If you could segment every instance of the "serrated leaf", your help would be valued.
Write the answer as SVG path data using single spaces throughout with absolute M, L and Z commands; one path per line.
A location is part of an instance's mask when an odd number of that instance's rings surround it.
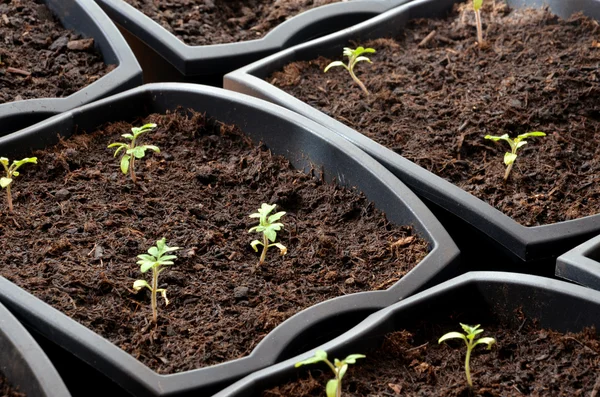
M 276 231 L 270 228 L 266 228 L 263 233 L 267 237 L 269 241 L 274 242 L 276 239 Z
M 0 180 L 0 186 L 1 188 L 5 188 L 8 186 L 12 183 L 12 179 L 10 178 L 5 177 L 1 177 Z
M 507 165 L 513 164 L 517 157 L 517 155 L 513 153 L 506 152 L 504 157 L 504 161 L 505 165 L 509 166 Z
M 157 258 L 159 255 L 159 249 L 157 247 L 153 246 L 149 248 L 147 252 L 155 258 Z
M 124 155 L 121 160 L 120 165 L 121 170 L 123 174 L 127 174 L 128 170 L 129 170 L 130 160 L 130 156 L 128 155 Z
M 135 158 L 140 159 L 144 157 L 145 155 L 145 147 L 143 146 L 138 146 L 132 149 L 128 149 L 126 153 L 129 154 L 133 155 Z
M 268 217 L 268 221 L 269 223 L 273 223 L 279 220 L 282 216 L 286 214 L 285 210 L 280 212 L 276 213 Z
M 146 254 L 141 254 L 136 257 L 142 260 L 154 262 L 156 259 L 156 258 L 150 255 Z
M 140 269 L 141 272 L 144 273 L 151 269 L 153 267 L 158 263 L 154 261 L 142 261 Z

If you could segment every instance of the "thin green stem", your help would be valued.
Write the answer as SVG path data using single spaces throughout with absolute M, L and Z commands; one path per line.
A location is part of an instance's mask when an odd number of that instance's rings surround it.
M 473 347 L 471 344 L 467 344 L 467 351 L 465 359 L 465 371 L 467 380 L 469 387 L 473 388 L 473 386 L 470 373 L 470 359 L 471 351 Z
M 269 241 L 266 235 L 264 233 L 263 235 L 263 249 L 260 257 L 259 264 L 264 264 L 266 258 L 266 254 L 268 249 L 269 243 Z
M 153 277 L 152 278 L 151 304 L 151 305 L 153 313 L 153 322 L 157 324 L 157 299 L 158 279 L 158 275 L 159 273 L 157 269 L 153 267 L 152 270 Z
M 514 163 L 512 163 L 507 166 L 504 177 L 504 181 L 505 183 L 508 179 L 510 173 L 512 169 Z
M 353 67 L 352 67 L 348 69 L 348 70 L 353 80 L 358 84 L 361 89 L 367 96 L 371 94 L 369 92 L 363 83 L 357 78 L 353 71 Z
M 479 9 L 475 11 L 476 22 L 477 30 L 477 37 L 478 43 L 480 47 L 483 46 L 483 40 L 482 27 L 481 14 Z

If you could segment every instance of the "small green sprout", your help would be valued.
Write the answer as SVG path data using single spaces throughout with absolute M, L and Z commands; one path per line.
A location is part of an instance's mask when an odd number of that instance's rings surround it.
M 473 6 L 475 13 L 476 20 L 477 34 L 477 38 L 479 46 L 482 47 L 483 45 L 482 20 L 481 22 L 481 10 L 483 2 L 483 0 L 473 0 Z
M 257 245 L 262 245 L 263 249 L 261 254 L 259 263 L 260 265 L 264 264 L 268 247 L 276 246 L 279 249 L 282 256 L 287 253 L 287 248 L 280 243 L 274 243 L 277 237 L 277 233 L 275 233 L 285 226 L 281 223 L 277 222 L 287 212 L 278 212 L 269 216 L 269 214 L 275 209 L 276 204 L 271 205 L 263 203 L 257 213 L 254 213 L 248 216 L 254 218 L 259 218 L 259 225 L 251 228 L 248 232 L 250 233 L 254 232 L 263 233 L 263 241 L 253 240 L 250 245 L 257 253 L 258 251 Z
M 342 361 L 335 359 L 333 364 L 328 360 L 326 351 L 321 350 L 317 350 L 314 356 L 308 359 L 295 364 L 296 368 L 304 365 L 322 362 L 326 363 L 333 372 L 336 378 L 329 380 L 326 386 L 326 391 L 327 397 L 341 397 L 341 393 L 342 387 L 341 383 L 349 364 L 355 364 L 357 359 L 364 358 L 367 356 L 360 354 L 353 354 L 348 356 Z
M 368 63 L 372 63 L 370 59 L 366 57 L 360 55 L 367 53 L 374 53 L 377 51 L 372 48 L 367 48 L 359 47 L 353 50 L 352 48 L 345 47 L 343 51 L 344 56 L 348 57 L 348 64 L 346 65 L 341 61 L 337 61 L 331 62 L 324 70 L 324 74 L 332 67 L 340 66 L 345 68 L 349 73 L 351 77 L 359 86 L 365 94 L 365 95 L 369 95 L 369 92 L 363 83 L 358 79 L 354 73 L 354 68 L 357 63 L 363 61 L 367 61 Z
M 463 339 L 467 347 L 467 351 L 465 361 L 465 371 L 468 384 L 471 388 L 473 386 L 470 373 L 470 358 L 471 352 L 476 345 L 481 344 L 487 344 L 489 350 L 496 341 L 494 338 L 489 337 L 485 337 L 475 340 L 474 337 L 483 332 L 484 330 L 479 328 L 481 325 L 471 326 L 460 323 L 460 324 L 466 334 L 462 334 L 458 332 L 450 332 L 444 335 L 439 339 L 438 344 L 449 339 Z
M 510 146 L 512 152 L 506 152 L 504 158 L 504 162 L 507 167 L 504 177 L 504 181 L 506 181 L 512 169 L 514 163 L 517 158 L 517 150 L 523 146 L 528 143 L 524 139 L 531 137 L 536 137 L 547 136 L 544 132 L 536 131 L 518 135 L 516 138 L 512 139 L 506 134 L 500 136 L 496 136 L 486 135 L 483 139 L 489 139 L 495 141 L 503 140 L 507 142 Z
M 23 165 L 27 163 L 32 163 L 37 164 L 37 157 L 25 158 L 21 160 L 13 160 L 13 163 L 8 167 L 9 162 L 8 158 L 0 157 L 0 162 L 3 166 L 6 172 L 6 176 L 0 178 L 0 188 L 6 188 L 7 196 L 7 201 L 9 212 L 12 213 L 13 211 L 13 207 L 11 191 L 11 185 L 13 181 L 13 178 L 19 176 L 20 174 L 17 170 Z
M 179 249 L 179 247 L 169 247 L 165 244 L 167 239 L 163 238 L 157 241 L 156 246 L 151 247 L 147 252 L 149 253 L 136 256 L 140 259 L 137 264 L 141 265 L 140 273 L 145 273 L 152 268 L 152 282 L 151 286 L 146 280 L 136 280 L 133 285 L 133 288 L 136 292 L 145 287 L 151 291 L 151 304 L 153 315 L 153 322 L 157 323 L 157 293 L 160 293 L 164 299 L 167 306 L 169 302 L 166 295 L 166 289 L 158 289 L 158 277 L 161 272 L 165 270 L 164 266 L 173 265 L 173 261 L 171 260 L 178 258 L 174 255 L 164 255 L 168 253 Z
M 122 137 L 130 139 L 131 143 L 121 143 L 119 142 L 110 144 L 107 148 L 117 147 L 114 156 L 115 158 L 122 149 L 126 150 L 121 159 L 120 165 L 121 171 L 126 175 L 128 171 L 133 182 L 137 183 L 134 167 L 135 159 L 140 159 L 144 157 L 146 149 L 150 149 L 156 152 L 160 152 L 160 150 L 157 146 L 151 145 L 144 145 L 136 146 L 136 140 L 141 134 L 152 130 L 158 126 L 152 122 L 139 127 L 130 128 L 133 134 L 123 134 Z

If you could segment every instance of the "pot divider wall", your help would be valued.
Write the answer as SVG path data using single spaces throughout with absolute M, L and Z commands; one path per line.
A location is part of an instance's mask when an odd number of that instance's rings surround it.
M 559 277 L 596 290 L 600 292 L 600 236 L 596 236 L 565 253 L 557 258 L 556 264 L 555 275 Z
M 44 352 L 27 331 L 18 321 L 4 306 L 0 304 L 0 351 L 2 355 L 2 361 L 0 365 L 0 371 L 15 389 L 29 396 L 52 397 L 68 397 L 70 394 L 56 370 Z
M 142 83 L 141 69 L 133 53 L 116 27 L 104 12 L 93 1 L 83 0 L 44 0 L 43 2 L 55 15 L 66 29 L 71 29 L 87 38 L 93 38 L 95 47 L 102 55 L 105 65 L 118 65 L 115 69 L 91 84 L 70 96 L 62 98 L 44 98 L 24 100 L 0 104 L 0 123 L 2 127 L 0 134 L 4 135 L 29 126 L 39 121 L 110 95 L 132 88 Z
M 339 57 L 340 49 L 347 46 L 350 41 L 360 43 L 371 39 L 394 36 L 401 32 L 409 20 L 417 18 L 436 18 L 445 16 L 459 0 L 418 0 L 403 5 L 353 27 L 285 50 L 228 74 L 224 79 L 225 88 L 270 101 L 308 117 L 347 139 L 383 164 L 412 189 L 429 207 L 444 225 L 460 247 L 465 261 L 473 264 L 473 270 L 490 270 L 495 269 L 534 273 L 552 276 L 555 258 L 574 246 L 600 232 L 600 214 L 558 223 L 532 227 L 523 226 L 488 204 L 347 126 L 268 83 L 264 79 L 290 62 L 314 59 L 319 56 Z M 508 0 L 510 6 L 535 6 L 548 5 L 550 10 L 563 17 L 568 17 L 573 13 L 581 11 L 592 17 L 600 17 L 600 2 L 595 0 L 565 1 Z M 481 255 L 485 255 L 485 261 L 481 261 Z
M 272 151 L 285 157 L 298 169 L 320 169 L 326 179 L 360 190 L 381 209 L 392 223 L 412 225 L 430 245 L 430 252 L 416 267 L 387 290 L 356 293 L 329 300 L 307 309 L 288 319 L 265 337 L 249 356 L 211 367 L 168 375 L 159 375 L 108 341 L 64 315 L 5 279 L 0 278 L 0 298 L 26 325 L 66 351 L 62 356 L 76 356 L 134 395 L 179 395 L 195 393 L 207 395 L 252 372 L 303 351 L 350 328 L 369 314 L 427 287 L 443 281 L 461 272 L 457 248 L 441 225 L 418 198 L 388 171 L 357 148 L 318 124 L 285 109 L 253 98 L 219 89 L 194 85 L 173 83 L 147 85 L 59 115 L 22 131 L 0 138 L 0 152 L 13 156 L 58 142 L 57 134 L 68 137 L 76 131 L 91 131 L 104 123 L 120 120 L 129 120 L 155 112 L 161 113 L 179 108 L 196 110 L 227 124 L 237 124 L 254 142 L 262 142 Z M 74 364 L 64 375 L 66 382 L 77 382 L 79 365 Z
M 535 276 L 501 272 L 470 272 L 422 292 L 371 315 L 351 330 L 322 346 L 250 375 L 215 395 L 214 397 L 241 397 L 260 396 L 263 390 L 289 380 L 299 369 L 294 368 L 294 364 L 313 356 L 315 350 L 326 350 L 330 357 L 338 357 L 365 352 L 367 348 L 379 345 L 384 334 L 405 329 L 424 321 L 433 326 L 457 312 L 473 324 L 496 320 L 501 324 L 518 327 L 523 325 L 523 316 L 528 321 L 537 321 L 538 326 L 562 332 L 579 332 L 588 327 L 600 327 L 600 292 L 592 291 L 582 287 L 556 280 Z
M 325 5 L 309 10 L 287 20 L 272 30 L 262 38 L 243 42 L 198 46 L 187 45 L 153 20 L 122 0 L 95 0 L 119 26 L 128 40 L 144 69 L 144 82 L 183 81 L 222 86 L 224 74 L 288 47 L 356 24 L 411 0 L 355 0 Z

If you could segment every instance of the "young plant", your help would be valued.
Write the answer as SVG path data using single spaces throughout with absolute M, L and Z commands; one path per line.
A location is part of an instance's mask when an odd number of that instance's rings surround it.
M 13 163 L 9 166 L 9 162 L 8 158 L 0 157 L 0 162 L 3 166 L 6 172 L 6 176 L 0 178 L 0 187 L 6 188 L 7 196 L 7 201 L 9 212 L 12 213 L 13 211 L 13 207 L 11 191 L 11 185 L 13 181 L 13 178 L 19 176 L 20 174 L 17 170 L 23 165 L 27 163 L 32 163 L 37 164 L 37 157 L 25 158 L 21 160 L 13 160 Z
M 326 391 L 327 397 L 341 397 L 342 384 L 341 383 L 349 364 L 355 364 L 357 359 L 364 358 L 367 356 L 360 354 L 353 354 L 348 356 L 342 361 L 335 359 L 333 364 L 328 360 L 326 351 L 318 350 L 313 357 L 295 364 L 296 368 L 304 365 L 322 362 L 326 363 L 333 372 L 335 377 L 334 379 L 329 380 L 326 386 Z
M 488 139 L 495 141 L 503 140 L 507 142 L 510 146 L 512 152 L 506 152 L 504 158 L 504 162 L 507 167 L 504 177 L 504 181 L 506 181 L 512 169 L 514 163 L 517 158 L 517 150 L 526 144 L 527 144 L 526 138 L 532 137 L 536 137 L 547 136 L 544 132 L 536 131 L 518 135 L 516 138 L 512 139 L 506 134 L 499 136 L 495 136 L 487 135 L 483 138 Z
M 161 272 L 165 270 L 164 266 L 173 265 L 173 259 L 178 258 L 174 255 L 164 255 L 179 249 L 179 247 L 169 247 L 165 244 L 167 239 L 163 238 L 157 241 L 156 246 L 151 247 L 147 252 L 149 253 L 136 256 L 140 259 L 137 264 L 141 265 L 140 272 L 145 273 L 151 269 L 152 271 L 152 282 L 151 286 L 146 280 L 136 280 L 133 285 L 133 288 L 136 292 L 145 287 L 151 291 L 151 304 L 153 316 L 153 322 L 157 323 L 157 295 L 159 292 L 164 299 L 167 306 L 169 302 L 166 295 L 166 289 L 158 289 L 158 277 Z
M 481 10 L 483 2 L 483 0 L 473 0 L 473 6 L 475 13 L 477 32 L 477 38 L 479 46 L 482 47 L 483 45 L 482 22 L 481 19 Z
M 470 360 L 471 352 L 476 345 L 481 344 L 487 344 L 489 350 L 496 341 L 494 338 L 486 337 L 475 339 L 476 336 L 485 330 L 479 328 L 481 325 L 471 326 L 460 323 L 460 324 L 466 334 L 462 334 L 458 332 L 450 332 L 444 335 L 439 339 L 438 344 L 449 339 L 463 339 L 467 347 L 467 351 L 465 359 L 465 369 L 466 377 L 469 387 L 473 386 L 470 373 Z
M 353 50 L 352 48 L 345 47 L 343 51 L 344 56 L 348 57 L 348 64 L 346 65 L 341 61 L 337 61 L 331 62 L 324 70 L 325 74 L 330 68 L 338 66 L 344 67 L 349 73 L 351 77 L 359 86 L 365 94 L 365 95 L 369 95 L 369 92 L 365 86 L 356 76 L 354 72 L 354 68 L 357 63 L 363 61 L 370 63 L 372 63 L 370 59 L 361 55 L 367 53 L 376 53 L 375 49 L 371 48 L 367 48 L 359 47 Z
M 153 123 L 149 123 L 139 127 L 130 128 L 133 134 L 123 134 L 122 137 L 129 139 L 130 143 L 121 143 L 119 142 L 110 144 L 108 148 L 116 147 L 117 148 L 114 154 L 114 158 L 121 150 L 126 149 L 121 159 L 120 166 L 121 170 L 125 175 L 129 172 L 133 182 L 137 184 L 137 180 L 134 168 L 135 164 L 135 159 L 142 159 L 145 155 L 145 151 L 148 149 L 152 150 L 156 152 L 160 152 L 160 150 L 157 146 L 151 145 L 143 145 L 137 146 L 136 139 L 143 133 L 153 130 L 157 125 Z
M 262 265 L 265 260 L 268 248 L 274 246 L 279 248 L 281 255 L 285 255 L 288 249 L 280 243 L 275 243 L 277 236 L 277 232 L 284 226 L 282 223 L 276 222 L 287 212 L 278 212 L 272 215 L 268 215 L 275 209 L 276 204 L 271 205 L 263 203 L 257 213 L 254 213 L 248 216 L 254 218 L 259 218 L 259 225 L 251 228 L 248 232 L 250 233 L 254 232 L 263 233 L 263 241 L 253 240 L 250 244 L 255 251 L 258 252 L 257 245 L 262 245 L 263 249 L 260 258 L 259 264 Z

